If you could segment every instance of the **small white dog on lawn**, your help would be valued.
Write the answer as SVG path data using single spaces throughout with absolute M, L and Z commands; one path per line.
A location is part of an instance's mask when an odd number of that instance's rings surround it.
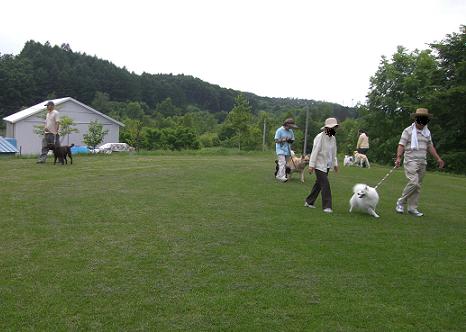
M 345 155 L 344 160 L 344 166 L 349 166 L 353 165 L 354 161 L 354 160 L 353 156 L 347 155 Z
M 368 213 L 376 218 L 379 218 L 379 215 L 375 211 L 377 205 L 379 200 L 379 196 L 375 188 L 369 186 L 365 184 L 356 184 L 353 188 L 353 195 L 350 200 L 350 207 L 349 212 L 351 213 L 354 208 L 359 209 Z

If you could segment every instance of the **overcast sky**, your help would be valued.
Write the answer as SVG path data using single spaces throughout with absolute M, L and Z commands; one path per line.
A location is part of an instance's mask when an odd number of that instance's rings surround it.
M 459 31 L 460 24 L 466 24 L 466 0 L 325 0 L 262 0 L 154 0 L 108 1 L 88 0 L 72 1 L 32 0 L 2 0 L 0 26 L 0 53 L 19 54 L 27 39 L 54 44 L 69 43 L 73 51 L 94 55 L 135 72 L 186 74 L 220 86 L 254 93 L 261 96 L 302 98 L 329 101 L 351 106 L 358 101 L 364 102 L 369 86 L 369 79 L 376 71 L 382 55 L 390 56 L 396 52 L 397 45 L 403 45 L 410 50 L 427 48 L 426 44 L 444 39 L 446 34 Z

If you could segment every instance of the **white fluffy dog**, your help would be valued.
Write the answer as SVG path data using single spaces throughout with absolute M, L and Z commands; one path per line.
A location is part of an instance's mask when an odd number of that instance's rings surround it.
M 379 215 L 374 211 L 377 205 L 379 200 L 379 196 L 375 188 L 369 186 L 365 184 L 356 184 L 353 188 L 353 195 L 350 200 L 350 207 L 349 212 L 351 213 L 354 208 L 359 209 L 368 213 L 376 218 L 379 218 Z
M 354 161 L 354 160 L 353 156 L 347 155 L 345 155 L 343 164 L 345 165 L 343 166 L 349 166 L 353 165 Z

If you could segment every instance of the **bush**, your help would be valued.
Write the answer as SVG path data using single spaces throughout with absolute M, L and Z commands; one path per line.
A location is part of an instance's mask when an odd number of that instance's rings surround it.
M 394 137 L 384 140 L 377 137 L 372 139 L 370 142 L 370 146 L 368 156 L 370 160 L 382 164 L 393 164 L 396 156 L 397 147 L 399 142 L 399 136 L 394 136 Z
M 199 141 L 202 147 L 213 147 L 218 146 L 220 145 L 220 141 L 219 137 L 217 133 L 205 133 L 199 137 Z
M 144 132 L 144 143 L 143 145 L 145 149 L 152 150 L 159 148 L 161 136 L 161 132 L 159 129 L 151 128 L 146 128 Z
M 461 152 L 457 151 L 455 152 L 449 152 L 441 154 L 441 158 L 445 161 L 445 170 L 449 172 L 460 174 L 466 174 L 466 152 Z M 428 160 L 428 169 L 433 170 L 438 169 L 438 165 L 436 161 L 431 157 Z
M 160 142 L 160 146 L 164 149 L 176 150 L 189 149 L 200 149 L 200 144 L 196 134 L 193 129 L 179 126 L 175 128 L 165 128 L 161 130 Z

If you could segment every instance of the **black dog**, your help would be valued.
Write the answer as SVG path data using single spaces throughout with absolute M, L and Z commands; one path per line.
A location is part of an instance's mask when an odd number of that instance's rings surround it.
M 291 172 L 291 168 L 287 166 L 285 166 L 285 177 L 288 178 L 288 176 Z M 276 176 L 278 172 L 279 168 L 278 164 L 278 160 L 275 160 L 276 167 L 274 175 Z
M 53 150 L 54 156 L 54 164 L 56 164 L 58 158 L 59 161 L 62 165 L 67 164 L 67 156 L 69 156 L 71 164 L 73 163 L 71 149 L 74 145 L 75 144 L 71 144 L 71 146 L 57 146 L 59 147 L 54 146 L 52 150 Z

